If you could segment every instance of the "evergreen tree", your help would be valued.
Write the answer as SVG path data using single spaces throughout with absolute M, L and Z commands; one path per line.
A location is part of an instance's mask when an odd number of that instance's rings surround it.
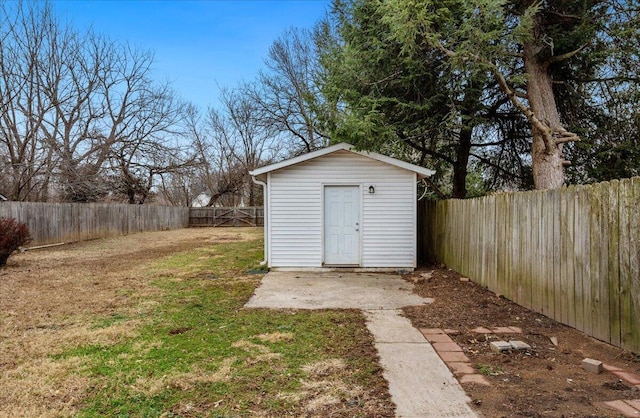
M 531 157 L 535 187 L 539 189 L 557 188 L 563 185 L 565 180 L 564 167 L 570 164 L 563 153 L 565 145 L 580 140 L 579 134 L 570 131 L 572 106 L 557 86 L 564 77 L 565 86 L 573 86 L 572 94 L 583 102 L 591 100 L 602 103 L 607 97 L 594 96 L 593 84 L 610 82 L 617 85 L 617 91 L 611 95 L 621 100 L 619 90 L 625 86 L 624 78 L 637 82 L 637 74 L 623 75 L 620 71 L 637 72 L 637 67 L 627 65 L 623 70 L 615 60 L 621 50 L 625 52 L 624 62 L 637 61 L 638 7 L 633 1 L 597 0 L 578 1 L 490 0 L 388 0 L 382 4 L 384 20 L 392 30 L 393 38 L 402 44 L 403 56 L 410 56 L 427 45 L 437 49 L 448 58 L 447 62 L 453 70 L 464 72 L 486 71 L 490 73 L 504 96 L 528 121 L 532 134 Z M 585 75 L 569 70 L 573 67 L 590 70 L 585 74 L 594 76 L 591 80 L 580 80 Z M 610 112 L 601 112 L 590 122 L 597 123 L 599 118 L 611 116 Z
M 523 117 L 516 112 L 508 101 L 498 95 L 497 84 L 485 69 L 479 68 L 462 71 L 446 63 L 449 59 L 441 49 L 434 47 L 424 39 L 415 41 L 415 48 L 407 49 L 403 40 L 397 37 L 387 20 L 384 2 L 377 0 L 365 0 L 349 2 L 335 1 L 333 14 L 338 40 L 324 55 L 323 63 L 328 73 L 324 90 L 330 102 L 344 104 L 342 116 L 333 133 L 334 139 L 352 142 L 361 148 L 386 151 L 419 164 L 436 168 L 440 177 L 451 173 L 451 188 L 453 197 L 465 197 L 469 162 L 472 157 L 480 166 L 519 187 L 526 184 L 530 171 L 520 157 L 524 154 L 514 146 L 523 143 L 514 139 L 526 135 Z M 440 183 L 450 183 L 445 178 Z M 505 161 L 505 153 L 511 157 Z

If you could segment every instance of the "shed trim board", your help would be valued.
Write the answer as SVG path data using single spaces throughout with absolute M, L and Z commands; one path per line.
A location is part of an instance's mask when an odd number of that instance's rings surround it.
M 417 181 L 413 183 L 413 193 L 416 198 L 415 202 L 412 206 L 413 212 L 413 228 L 415 232 L 412 236 L 413 240 L 413 255 L 414 257 L 413 264 L 415 268 L 417 265 L 418 252 L 417 245 L 417 230 L 418 232 L 417 225 Z
M 266 173 L 274 171 L 312 159 L 316 158 L 342 150 L 348 151 L 352 153 L 357 154 L 379 161 L 412 171 L 418 174 L 418 179 L 429 177 L 436 173 L 435 171 L 380 154 L 374 152 L 364 151 L 356 151 L 354 146 L 346 143 L 340 143 L 335 145 L 305 154 L 286 160 L 259 168 L 252 171 L 248 174 L 259 178 Z
M 290 268 L 310 269 L 317 268 L 412 269 L 416 266 L 417 252 L 416 228 L 417 224 L 417 182 L 433 173 L 433 171 L 388 157 L 373 153 L 354 151 L 351 145 L 343 143 L 249 172 L 255 182 L 263 186 L 265 205 L 265 262 L 269 268 L 285 269 Z M 348 208 L 350 199 L 358 204 L 358 210 L 351 215 L 340 212 L 339 221 L 350 225 L 333 230 L 333 243 L 327 243 L 326 228 L 327 213 L 325 192 L 333 186 L 340 187 L 351 186 L 355 188 L 350 191 L 354 195 L 341 198 L 334 203 Z M 345 246 L 336 244 L 335 239 L 350 239 L 345 234 L 358 233 L 350 238 L 357 239 L 357 253 L 351 258 L 333 254 L 328 258 L 327 249 L 334 245 L 342 251 Z M 370 186 L 375 187 L 371 194 Z
M 269 222 L 269 228 L 268 235 L 265 239 L 264 245 L 268 247 L 268 251 L 267 266 L 272 268 L 270 260 L 272 260 L 271 247 L 270 243 L 272 234 L 271 227 L 272 229 L 271 222 Z M 268 213 L 271 206 L 271 173 L 268 173 L 267 177 L 268 199 L 268 205 L 265 209 L 265 217 L 269 216 L 270 219 L 270 216 L 266 214 Z M 268 237 L 268 241 L 267 240 Z

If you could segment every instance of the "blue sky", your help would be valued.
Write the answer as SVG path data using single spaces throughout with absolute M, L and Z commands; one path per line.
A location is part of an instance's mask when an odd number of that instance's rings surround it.
M 233 87 L 242 80 L 251 81 L 262 67 L 270 45 L 285 30 L 291 27 L 310 28 L 329 11 L 330 0 L 289 0 L 273 1 L 261 0 L 213 1 L 101 1 L 53 0 L 55 11 L 79 29 L 92 26 L 94 30 L 116 40 L 127 42 L 155 53 L 155 65 L 153 73 L 158 80 L 168 80 L 183 99 L 190 101 L 204 110 L 209 106 L 217 106 L 218 86 Z

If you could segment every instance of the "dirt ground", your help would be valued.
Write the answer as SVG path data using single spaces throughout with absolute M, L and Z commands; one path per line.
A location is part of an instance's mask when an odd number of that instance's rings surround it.
M 429 268 L 411 274 L 407 279 L 417 281 L 415 292 L 422 296 L 434 298 L 434 303 L 425 306 L 405 308 L 405 314 L 417 328 L 456 329 L 458 334 L 451 336 L 489 382 L 490 387 L 465 383 L 464 387 L 478 412 L 487 417 L 616 417 L 621 415 L 597 403 L 604 401 L 640 398 L 640 390 L 620 380 L 611 373 L 591 374 L 581 368 L 583 358 L 592 358 L 634 373 L 640 372 L 640 357 L 589 337 L 580 332 L 513 303 L 471 282 L 460 281 L 460 275 L 452 270 Z M 496 340 L 522 340 L 533 348 L 525 352 L 493 353 L 488 344 Z M 471 331 L 478 327 L 493 327 L 514 326 L 522 329 L 523 334 L 484 335 Z M 429 280 L 420 279 L 420 274 L 433 271 Z M 557 337 L 558 346 L 552 344 L 551 337 Z

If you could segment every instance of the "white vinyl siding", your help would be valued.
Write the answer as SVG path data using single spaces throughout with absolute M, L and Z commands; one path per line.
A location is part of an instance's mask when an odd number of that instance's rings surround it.
M 269 267 L 321 267 L 323 254 L 323 186 L 328 185 L 361 185 L 361 267 L 384 267 L 415 268 L 416 248 L 415 234 L 416 198 L 416 173 L 347 151 L 339 151 L 268 173 L 269 245 Z M 375 187 L 375 194 L 367 192 L 370 185 Z

